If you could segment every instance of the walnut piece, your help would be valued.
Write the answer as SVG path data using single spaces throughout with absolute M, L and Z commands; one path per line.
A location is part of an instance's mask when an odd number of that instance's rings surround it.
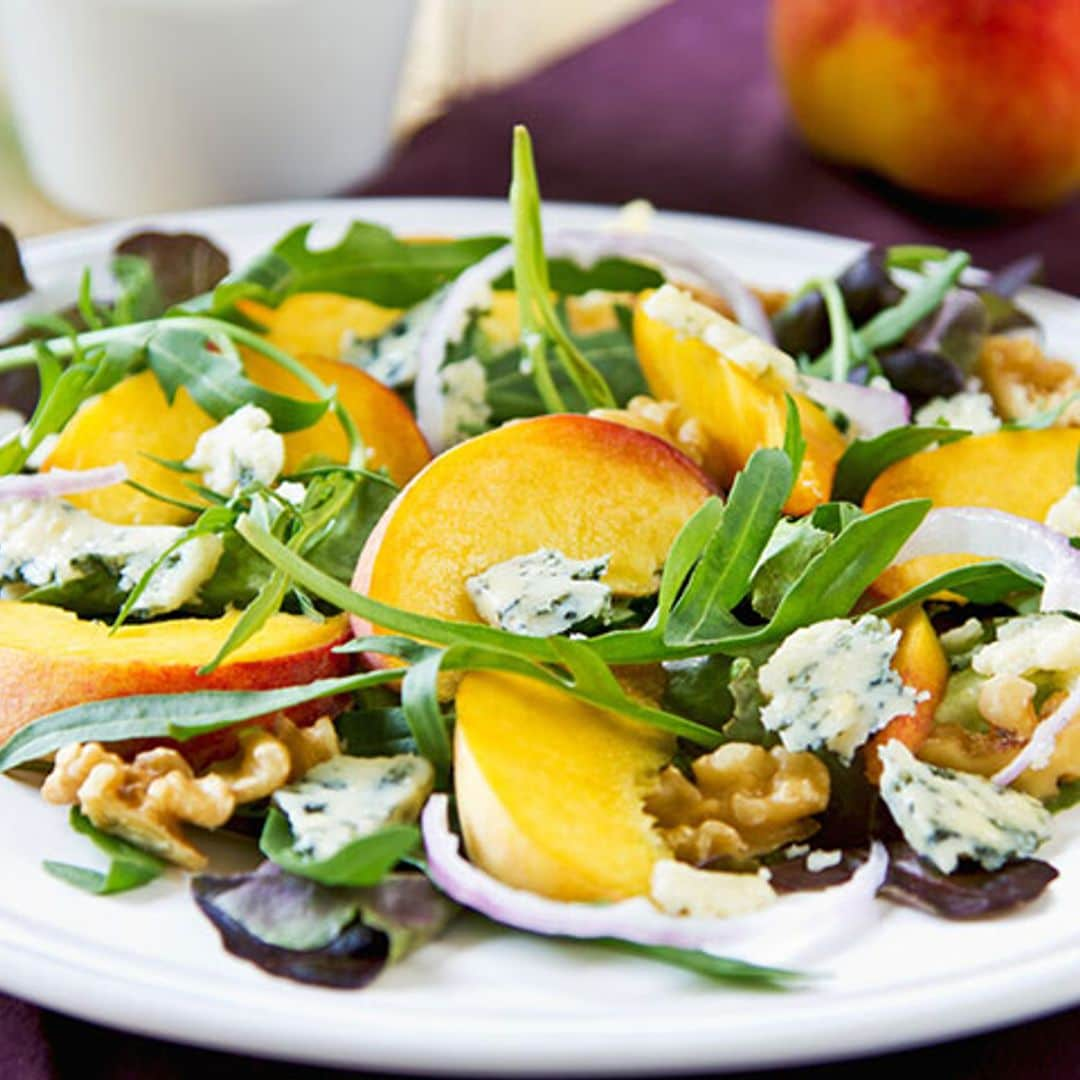
M 703 867 L 719 860 L 740 863 L 810 836 L 819 828 L 811 816 L 825 810 L 831 789 L 827 767 L 810 752 L 790 752 L 780 747 L 769 750 L 747 743 L 728 743 L 693 762 L 693 783 L 671 765 L 661 773 L 657 787 L 646 799 L 645 808 L 656 820 L 661 835 L 678 859 Z
M 978 360 L 978 373 L 994 401 L 996 412 L 1006 420 L 1024 419 L 1036 413 L 1062 405 L 1074 394 L 1080 391 L 1080 375 L 1072 364 L 1047 357 L 1036 342 L 1024 337 L 992 336 L 985 341 Z M 1054 426 L 1062 427 L 1080 426 L 1080 400 L 1069 405 Z
M 77 804 L 94 825 L 189 870 L 201 870 L 208 860 L 185 836 L 186 825 L 215 829 L 229 820 L 238 805 L 261 799 L 341 751 L 332 721 L 325 716 L 309 728 L 299 728 L 284 718 L 277 719 L 273 733 L 254 725 L 238 732 L 239 751 L 230 759 L 213 764 L 203 775 L 196 775 L 190 763 L 176 749 L 160 747 L 140 752 L 129 762 L 95 742 L 70 745 L 57 752 L 54 767 L 41 788 L 44 799 L 55 804 Z
M 1064 690 L 1048 696 L 1037 713 L 1034 704 L 1036 687 L 1026 679 L 1009 674 L 992 677 L 981 689 L 978 702 L 980 712 L 989 725 L 989 731 L 973 731 L 956 724 L 938 724 L 918 752 L 918 757 L 927 763 L 989 777 L 1007 765 L 1025 745 L 1039 722 L 1050 714 L 1066 697 Z M 1043 768 L 1026 770 L 1011 786 L 1039 799 L 1049 799 L 1056 793 L 1061 782 L 1080 778 L 1080 717 L 1072 721 L 1059 735 L 1050 761 Z
M 699 465 L 704 461 L 706 446 L 706 437 L 698 421 L 694 418 L 685 416 L 679 406 L 673 402 L 660 402 L 646 395 L 637 395 L 629 401 L 625 409 L 595 409 L 590 412 L 590 416 L 615 422 L 657 436 L 681 451 Z

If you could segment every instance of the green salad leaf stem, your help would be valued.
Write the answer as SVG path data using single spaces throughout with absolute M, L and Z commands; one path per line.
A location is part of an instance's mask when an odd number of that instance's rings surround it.
M 131 890 L 149 883 L 162 875 L 168 865 L 164 861 L 118 837 L 101 831 L 76 807 L 71 807 L 69 823 L 74 831 L 87 837 L 100 850 L 110 858 L 105 872 L 48 859 L 43 862 L 44 869 L 54 877 L 82 890 L 97 895 L 108 895 Z
M 700 951 L 665 946 L 647 945 L 620 939 L 596 939 L 596 944 L 615 951 L 685 969 L 719 982 L 760 989 L 787 989 L 794 983 L 805 981 L 810 977 L 804 973 L 786 969 L 764 966 Z
M 521 316 L 522 341 L 541 395 L 550 412 L 565 411 L 565 405 L 552 380 L 546 352 L 549 341 L 587 408 L 616 408 L 616 399 L 606 381 L 585 357 L 564 326 L 551 300 L 551 288 L 540 215 L 540 197 L 530 137 L 525 126 L 516 125 L 513 137 L 513 173 L 510 196 L 514 225 L 515 282 Z
M 89 702 L 43 716 L 14 733 L 0 748 L 0 774 L 74 743 L 89 741 L 113 742 L 136 738 L 168 738 L 183 742 L 200 735 L 295 707 L 320 698 L 349 693 L 399 681 L 401 670 L 381 670 L 314 681 L 305 685 L 258 691 L 201 690 L 182 694 L 173 693 L 138 695 Z

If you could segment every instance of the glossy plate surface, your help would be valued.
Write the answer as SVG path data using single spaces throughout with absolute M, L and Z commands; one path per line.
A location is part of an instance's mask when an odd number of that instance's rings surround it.
M 787 958 L 822 976 L 808 989 L 786 993 L 742 993 L 651 963 L 614 956 L 599 948 L 548 943 L 462 919 L 444 940 L 421 951 L 363 992 L 317 990 L 274 979 L 222 952 L 214 929 L 198 914 L 177 871 L 133 894 L 97 899 L 62 885 L 40 869 L 43 857 L 86 864 L 89 847 L 67 829 L 64 812 L 44 805 L 31 786 L 0 776 L 0 865 L 0 988 L 80 1017 L 157 1036 L 249 1053 L 367 1068 L 463 1074 L 644 1073 L 805 1063 L 935 1041 L 1028 1018 L 1080 1000 L 1080 810 L 1062 816 L 1045 856 L 1061 869 L 1061 877 L 1038 903 L 1015 915 L 979 924 L 950 924 L 881 901 L 865 927 L 842 927 L 816 955 Z M 110 247 L 117 237 L 144 226 L 203 231 L 227 248 L 237 265 L 297 222 L 324 221 L 312 240 L 330 243 L 345 221 L 359 216 L 418 234 L 506 231 L 509 217 L 502 203 L 460 200 L 376 200 L 290 204 L 171 215 L 46 238 L 28 245 L 29 270 L 40 291 L 31 302 L 42 307 L 69 302 L 86 263 L 104 280 Z M 660 216 L 657 226 L 715 249 L 742 278 L 767 286 L 794 287 L 809 276 L 838 270 L 860 247 L 851 241 L 769 226 L 675 214 Z M 1080 301 L 1034 289 L 1027 301 L 1045 323 L 1053 352 L 1080 359 Z M 610 209 L 551 205 L 545 211 L 548 225 L 593 226 L 610 223 Z M 239 845 L 215 840 L 215 869 L 241 868 L 252 859 Z M 0 334 L 26 304 L 0 307 Z M 746 959 L 784 960 L 782 942 L 773 956 Z

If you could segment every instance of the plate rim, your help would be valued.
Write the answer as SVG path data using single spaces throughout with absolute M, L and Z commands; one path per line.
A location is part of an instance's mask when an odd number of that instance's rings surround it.
M 590 1015 L 572 1046 L 553 1041 L 541 1057 L 510 1042 L 529 1033 L 536 1042 L 538 1025 L 502 1018 L 501 1025 L 478 1036 L 444 1022 L 446 1043 L 431 1047 L 409 1037 L 409 1021 L 393 1032 L 393 1007 L 367 1007 L 383 1030 L 380 1043 L 360 1045 L 346 1036 L 320 1046 L 305 1044 L 302 1012 L 298 1029 L 285 1023 L 263 1024 L 243 1006 L 244 986 L 219 988 L 210 998 L 182 1002 L 191 1030 L 178 1023 L 175 1009 L 147 1006 L 145 982 L 77 960 L 36 937 L 10 914 L 0 910 L 0 989 L 92 1022 L 172 1041 L 299 1062 L 460 1075 L 642 1074 L 662 1069 L 728 1069 L 817 1063 L 893 1051 L 934 1041 L 958 1038 L 1066 1009 L 1080 1000 L 1080 939 L 1045 956 L 1024 958 L 994 972 L 957 973 L 939 980 L 956 988 L 965 1008 L 943 1011 L 935 997 L 909 987 L 885 989 L 860 999 L 808 998 L 800 1014 L 824 1014 L 762 1047 L 756 1027 L 718 1040 L 696 1016 L 696 1032 L 681 1030 L 662 1047 L 636 1044 L 628 1056 L 623 1032 L 608 1031 L 611 1021 Z M 136 228 L 197 229 L 223 241 L 242 224 L 280 218 L 279 228 L 308 219 L 415 214 L 497 216 L 508 214 L 505 200 L 488 198 L 393 197 L 296 200 L 175 211 L 86 226 L 20 241 L 32 277 L 35 265 L 44 268 L 81 256 Z M 815 230 L 699 213 L 659 210 L 658 221 L 678 229 L 725 228 L 748 239 L 830 245 L 839 260 L 867 241 Z M 546 202 L 546 217 L 613 218 L 613 206 L 576 202 Z M 1060 308 L 1080 325 L 1080 299 L 1039 287 L 1030 292 L 1041 304 Z M 895 998 L 913 999 L 902 1026 L 895 1025 Z M 70 972 L 81 969 L 95 993 L 80 993 Z M 837 1031 L 836 1013 L 857 1015 L 857 1023 Z M 104 945 L 84 938 L 74 948 L 101 954 Z M 548 1040 L 563 1029 L 544 1029 L 541 1037 Z M 282 994 L 281 1020 L 289 1010 L 286 994 Z

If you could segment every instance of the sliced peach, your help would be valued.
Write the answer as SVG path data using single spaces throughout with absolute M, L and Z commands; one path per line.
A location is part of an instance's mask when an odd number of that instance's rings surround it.
M 265 335 L 270 342 L 293 355 L 307 353 L 336 358 L 340 356 L 347 334 L 362 339 L 379 336 L 403 313 L 399 310 L 381 307 L 367 300 L 352 298 L 332 293 L 300 293 L 286 298 L 276 309 L 249 301 L 242 301 L 237 305 L 240 311 L 266 328 Z
M 365 372 L 351 365 L 313 355 L 301 355 L 301 362 L 328 386 L 336 386 L 340 401 L 353 419 L 369 451 L 368 466 L 375 469 L 385 467 L 396 484 L 403 485 L 430 460 L 431 454 L 410 410 L 396 393 Z M 286 471 L 295 471 L 312 455 L 323 455 L 341 463 L 348 458 L 348 444 L 343 429 L 334 415 L 327 415 L 313 426 L 285 435 Z M 270 391 L 309 400 L 315 395 L 296 376 L 264 356 L 248 351 L 245 355 L 245 369 L 251 380 Z
M 214 420 L 198 406 L 182 387 L 169 406 L 153 372 L 145 371 L 127 378 L 82 407 L 64 428 L 44 468 L 83 469 L 120 462 L 126 465 L 131 478 L 166 496 L 190 502 L 195 498 L 185 482 L 190 477 L 152 461 L 146 454 L 170 460 L 183 460 L 191 453 L 200 434 L 214 425 Z M 192 514 L 182 508 L 147 496 L 123 484 L 69 496 L 72 503 L 107 521 L 129 524 L 182 524 L 192 519 Z
M 785 387 L 776 380 L 757 378 L 701 340 L 682 336 L 668 324 L 649 316 L 640 302 L 634 312 L 634 344 L 652 395 L 661 401 L 673 401 L 700 424 L 706 438 L 705 469 L 727 488 L 757 448 L 782 446 L 786 425 Z M 793 394 L 807 446 L 802 467 L 785 509 L 790 514 L 804 514 L 830 498 L 836 466 L 847 445 L 842 435 L 818 406 L 800 394 Z
M 455 740 L 455 787 L 458 811 L 469 856 L 480 868 L 510 885 L 563 901 L 613 901 L 647 893 L 653 862 L 669 854 L 643 807 L 643 798 L 675 749 L 671 737 L 569 697 L 562 692 L 523 677 L 497 673 L 470 673 L 464 677 L 457 694 Z
M 639 596 L 652 594 L 668 551 L 681 526 L 713 491 L 710 481 L 689 459 L 657 437 L 605 420 L 568 413 L 518 421 L 468 441 L 439 456 L 400 493 L 369 538 L 359 560 L 353 585 L 358 591 L 398 607 L 450 620 L 477 621 L 477 616 L 466 590 L 466 580 L 495 564 L 547 546 L 575 559 L 612 555 L 605 580 L 618 595 Z M 371 625 L 357 618 L 354 623 L 358 636 L 373 632 Z
M 74 469 L 123 462 L 133 479 L 164 495 L 190 502 L 198 500 L 186 483 L 191 477 L 153 462 L 146 454 L 181 462 L 191 455 L 200 434 L 216 424 L 181 388 L 170 407 L 154 375 L 147 370 L 126 379 L 79 410 L 65 428 L 44 467 Z M 368 463 L 373 468 L 386 467 L 396 483 L 403 484 L 430 460 L 430 452 L 408 408 L 394 392 L 352 365 L 310 356 L 303 361 L 322 381 L 337 387 L 342 404 L 349 411 L 371 453 Z M 73 502 L 109 522 L 143 524 L 180 524 L 192 520 L 192 512 L 153 498 L 122 484 L 70 497 Z M 335 416 L 326 416 L 313 427 L 286 435 L 286 470 L 295 469 L 315 453 L 343 463 L 349 453 L 344 433 Z M 246 373 L 253 382 L 279 393 L 310 399 L 314 393 L 295 376 L 259 353 L 248 352 L 245 357 Z
M 616 299 L 628 304 L 633 302 L 632 294 L 612 294 L 607 297 L 600 298 L 573 296 L 566 297 L 566 313 L 569 327 L 576 335 L 585 335 L 618 328 L 618 320 L 615 310 Z M 517 294 L 512 291 L 494 291 L 491 306 L 481 322 L 484 331 L 497 347 L 508 348 L 517 344 L 520 339 L 520 314 Z
M 1077 451 L 1080 446 L 1080 430 L 1056 428 L 1044 430 L 1007 430 L 974 436 L 910 456 L 889 467 L 877 477 L 864 498 L 864 509 L 871 511 L 905 499 L 930 498 L 936 506 L 973 506 L 993 508 L 1042 522 L 1050 508 L 1074 483 Z M 875 591 L 883 596 L 895 596 L 943 572 L 975 561 L 970 557 L 949 555 L 918 558 L 889 569 L 875 583 Z
M 896 717 L 869 742 L 866 754 L 866 769 L 869 780 L 877 784 L 882 767 L 877 754 L 878 748 L 893 739 L 899 739 L 913 752 L 917 752 L 932 731 L 934 715 L 944 695 L 950 672 L 949 663 L 939 639 L 922 606 L 913 606 L 891 617 L 892 624 L 901 630 L 901 636 L 892 665 L 905 684 L 926 695 L 916 706 L 914 714 Z
M 351 666 L 349 656 L 332 651 L 349 636 L 344 615 L 319 623 L 298 615 L 278 614 L 212 673 L 201 677 L 196 670 L 214 657 L 241 615 L 236 611 L 216 619 L 180 619 L 139 625 L 127 624 L 111 635 L 107 623 L 82 619 L 58 607 L 0 600 L 0 742 L 37 717 L 88 701 L 139 694 L 172 693 L 206 689 L 269 689 L 347 673 Z M 327 710 L 325 701 L 301 711 L 308 720 Z

